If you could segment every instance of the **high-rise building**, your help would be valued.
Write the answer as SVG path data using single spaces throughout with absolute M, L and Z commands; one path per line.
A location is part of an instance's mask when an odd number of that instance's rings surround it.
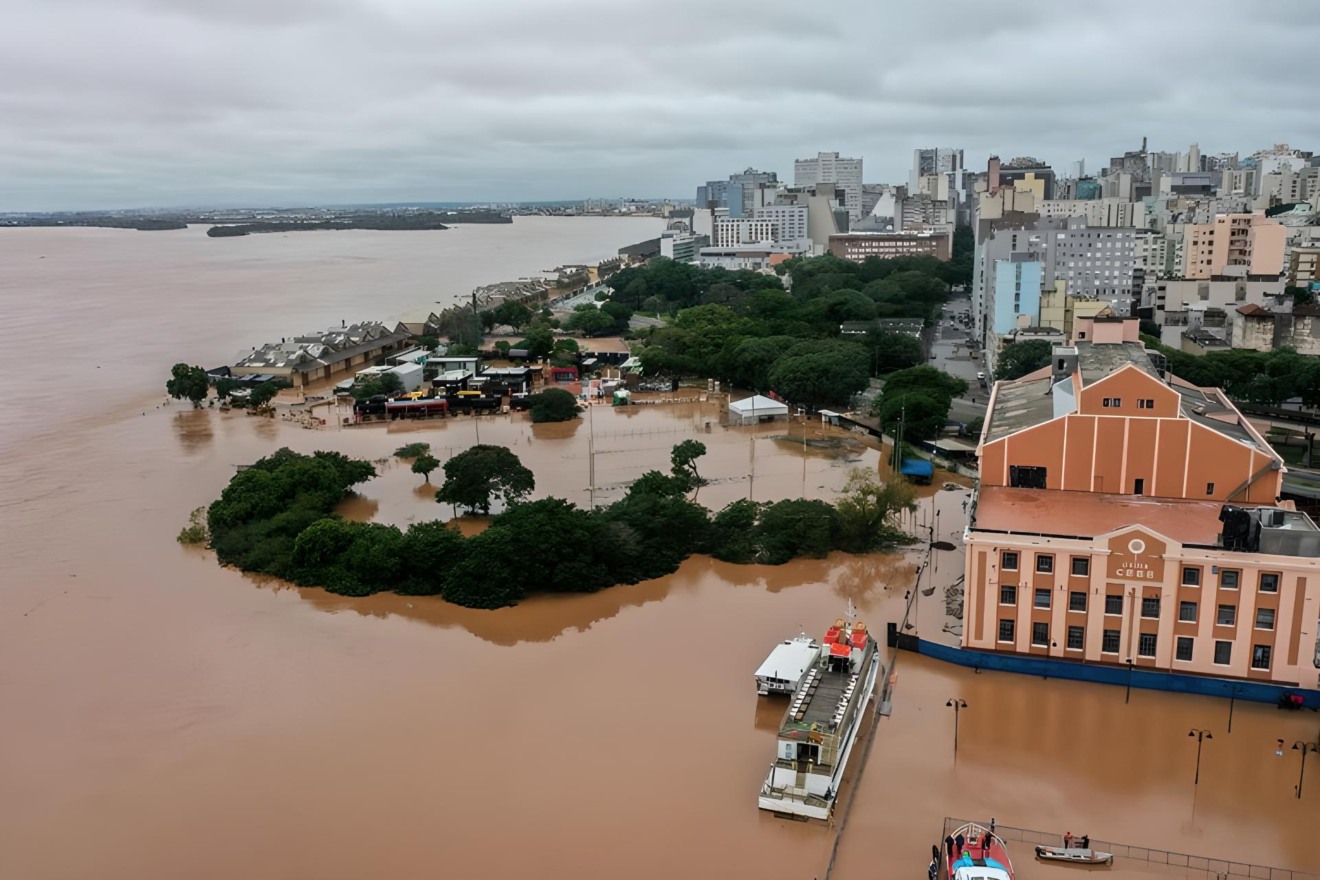
M 1207 279 L 1234 271 L 1251 276 L 1277 276 L 1283 272 L 1287 230 L 1283 225 L 1259 212 L 1248 214 L 1216 215 L 1211 223 L 1188 224 L 1184 232 L 1182 273 L 1186 279 Z M 1241 267 L 1231 271 L 1227 267 Z
M 762 172 L 749 168 L 741 172 L 733 174 L 726 180 L 712 180 L 697 188 L 696 198 L 697 208 L 710 210 L 727 209 L 727 216 L 735 218 L 752 217 L 756 208 L 773 203 L 779 184 L 776 172 Z
M 810 187 L 819 184 L 832 184 L 844 192 L 844 205 L 850 219 L 855 220 L 862 216 L 862 194 L 863 162 L 861 158 L 843 158 L 836 152 L 821 152 L 814 158 L 796 159 L 794 165 L 794 183 L 796 187 Z

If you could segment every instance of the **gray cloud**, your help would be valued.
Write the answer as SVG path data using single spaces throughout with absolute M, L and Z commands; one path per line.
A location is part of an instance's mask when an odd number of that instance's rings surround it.
M 1010 8 L 977 0 L 914 4 L 852 0 L 828 4 L 693 0 L 440 0 L 7 0 L 0 14 L 0 211 L 135 206 L 390 200 L 497 200 L 629 195 L 690 197 L 697 183 L 752 165 L 791 176 L 793 157 L 832 149 L 865 157 L 867 181 L 903 181 L 915 146 L 962 146 L 970 163 L 1027 153 L 1061 166 L 1081 157 L 1093 168 L 1148 136 L 1153 148 L 1248 152 L 1281 141 L 1320 150 L 1314 63 L 1320 25 L 1307 4 L 1278 0 L 1256 3 L 1145 4 L 1027 0 Z

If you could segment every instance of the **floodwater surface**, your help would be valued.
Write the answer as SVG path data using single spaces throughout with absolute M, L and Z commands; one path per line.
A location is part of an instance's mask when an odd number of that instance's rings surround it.
M 736 498 L 836 497 L 852 467 L 881 467 L 876 448 L 858 439 L 829 452 L 783 440 L 799 427 L 720 428 L 718 401 L 596 411 L 572 425 L 532 426 L 524 415 L 311 431 L 283 421 L 161 403 L 164 376 L 173 361 L 214 359 L 279 334 L 325 323 L 358 293 L 350 319 L 401 311 L 424 289 L 443 289 L 443 271 L 398 266 L 415 244 L 335 232 L 149 245 L 155 234 L 94 230 L 0 232 L 0 345 L 6 389 L 0 480 L 0 878 L 693 877 L 823 878 L 837 828 L 781 821 L 755 809 L 783 704 L 755 696 L 752 673 L 774 643 L 803 629 L 817 635 L 852 602 L 877 634 L 901 619 L 922 552 L 801 560 L 781 567 L 735 566 L 693 557 L 670 577 L 590 595 L 538 597 L 495 613 L 458 608 L 429 597 L 347 598 L 245 576 L 174 540 L 189 511 L 214 499 L 238 466 L 280 448 L 332 449 L 382 462 L 380 475 L 345 503 L 345 516 L 399 524 L 452 515 L 391 451 L 424 439 L 441 459 L 480 440 L 509 445 L 537 475 L 537 494 L 608 504 L 644 469 L 667 469 L 669 448 L 686 438 L 707 443 L 701 501 L 717 508 Z M 1285 867 L 1313 869 L 1320 777 L 1296 799 L 1297 753 L 1274 757 L 1274 743 L 1315 737 L 1317 718 L 1238 703 L 1230 735 L 1224 702 L 1084 685 L 962 670 L 903 654 L 894 673 L 893 715 L 879 720 L 868 766 L 844 788 L 857 793 L 833 877 L 919 878 L 946 814 Z M 654 233 L 643 221 L 616 221 L 552 255 L 527 258 L 527 232 L 489 249 L 537 269 L 606 252 Z M 957 544 L 964 491 L 925 489 L 911 530 Z M 923 635 L 950 625 L 936 588 L 961 570 L 955 550 L 925 570 L 913 620 Z M 479 271 L 452 253 L 453 277 L 484 284 L 524 270 L 485 264 Z M 1012 851 L 1024 880 L 1073 876 L 1077 870 L 1034 865 L 1024 844 Z M 1213 729 L 1195 787 L 1189 727 Z M 56 280 L 24 260 L 40 252 L 69 261 Z M 251 258 L 216 262 L 211 245 L 252 247 Z M 955 763 L 950 698 L 965 698 Z M 13 368 L 46 364 L 57 376 L 28 382 Z M 537 223 L 553 238 L 576 219 Z M 516 225 L 460 233 L 521 232 Z

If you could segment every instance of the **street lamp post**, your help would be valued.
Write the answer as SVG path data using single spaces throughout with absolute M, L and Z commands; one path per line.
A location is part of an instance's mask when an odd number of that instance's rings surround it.
M 1130 703 L 1130 698 L 1132 679 L 1132 673 L 1134 664 L 1134 660 L 1131 658 L 1127 658 L 1125 662 L 1126 662 L 1128 668 L 1127 683 L 1125 697 L 1125 704 Z
M 1211 732 L 1203 729 L 1191 729 L 1188 736 L 1197 738 L 1197 748 L 1196 767 L 1194 785 L 1199 785 L 1199 773 L 1201 758 L 1203 741 L 1213 739 Z
M 1301 753 L 1301 764 L 1299 774 L 1299 780 L 1296 786 L 1296 798 L 1301 800 L 1307 754 L 1313 752 L 1320 752 L 1320 743 L 1298 741 L 1293 744 L 1292 749 Z
M 1230 685 L 1230 705 L 1228 717 L 1227 732 L 1231 734 L 1232 725 L 1234 710 L 1236 696 L 1239 686 L 1236 682 Z
M 960 698 L 952 698 L 946 702 L 946 707 L 954 708 L 955 716 L 954 745 L 954 759 L 956 763 L 958 745 L 959 715 L 961 708 L 968 708 L 967 702 Z

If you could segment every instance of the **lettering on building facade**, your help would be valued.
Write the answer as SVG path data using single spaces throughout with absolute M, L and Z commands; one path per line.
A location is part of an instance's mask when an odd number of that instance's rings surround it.
M 1167 545 L 1147 532 L 1132 530 L 1109 539 L 1108 576 L 1110 580 L 1125 582 L 1140 582 L 1163 583 L 1165 573 L 1165 557 Z

